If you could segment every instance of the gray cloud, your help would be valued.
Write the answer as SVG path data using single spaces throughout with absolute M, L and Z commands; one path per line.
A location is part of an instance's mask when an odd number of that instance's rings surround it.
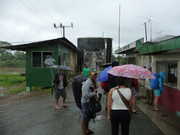
M 180 1 L 178 0 L 134 0 L 67 0 L 1 0 L 0 7 L 0 27 L 0 36 L 1 34 L 0 40 L 11 42 L 22 41 L 34 41 L 43 40 L 60 37 L 63 34 L 58 30 L 53 28 L 53 22 L 58 24 L 61 22 L 68 25 L 72 22 L 74 23 L 74 29 L 66 29 L 66 37 L 74 43 L 76 43 L 78 37 L 89 37 L 94 36 L 101 37 L 103 32 L 106 37 L 113 37 L 113 48 L 115 49 L 119 46 L 117 45 L 118 37 L 118 4 L 121 3 L 121 44 L 122 46 L 130 42 L 140 38 L 144 36 L 144 26 L 143 24 L 151 15 L 152 19 L 153 33 L 153 37 L 162 36 L 162 35 L 171 34 L 178 35 L 180 31 L 179 23 L 180 21 L 180 10 L 178 6 L 180 5 Z

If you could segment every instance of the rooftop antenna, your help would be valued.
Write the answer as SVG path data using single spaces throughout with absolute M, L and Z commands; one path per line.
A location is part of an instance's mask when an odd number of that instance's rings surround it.
M 62 28 L 63 30 L 63 38 L 65 38 L 65 28 L 73 28 L 73 24 L 72 21 L 70 25 L 63 25 L 63 23 L 60 23 L 59 26 L 54 23 L 53 27 L 54 25 L 54 28 L 58 29 L 56 28 Z
M 144 22 L 145 30 L 145 42 L 147 42 L 147 22 Z
M 148 20 L 149 25 L 150 37 L 150 41 L 152 41 L 152 17 L 150 16 Z

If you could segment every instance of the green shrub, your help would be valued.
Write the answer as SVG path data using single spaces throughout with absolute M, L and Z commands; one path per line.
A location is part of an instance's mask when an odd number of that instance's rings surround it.
M 19 87 L 15 88 L 12 88 L 9 90 L 7 92 L 8 95 L 15 94 L 25 91 L 25 87 Z
M 0 86 L 5 87 L 9 87 L 15 85 L 21 84 L 21 83 L 25 82 L 25 76 L 22 76 L 18 74 L 0 74 Z

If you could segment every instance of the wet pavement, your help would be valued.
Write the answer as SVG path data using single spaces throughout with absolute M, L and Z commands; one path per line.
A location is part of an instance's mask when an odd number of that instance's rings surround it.
M 54 110 L 52 106 L 53 104 L 53 97 L 46 95 L 33 97 L 26 99 L 21 100 L 15 103 L 7 104 L 0 104 L 0 135 L 81 135 L 79 110 L 78 110 L 75 105 L 69 88 L 69 90 L 67 102 L 69 106 L 65 109 L 57 111 Z M 142 111 L 137 114 L 132 116 L 130 131 L 130 135 L 164 135 L 160 130 Z M 90 128 L 94 130 L 96 135 L 111 135 L 110 124 L 108 120 L 104 119 L 102 120 L 98 120 L 90 123 Z
M 180 130 L 179 119 L 175 118 L 174 119 L 169 115 L 171 114 L 165 111 L 164 112 L 162 108 L 161 111 L 153 111 L 153 107 L 144 103 L 143 101 L 142 101 L 138 103 L 138 107 L 155 123 L 165 135 L 178 135 L 180 134 Z

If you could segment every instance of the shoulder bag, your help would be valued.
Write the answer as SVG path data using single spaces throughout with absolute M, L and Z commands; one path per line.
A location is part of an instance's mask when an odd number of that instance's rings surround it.
M 117 91 L 121 99 L 125 105 L 128 109 L 130 113 L 132 113 L 132 109 L 130 105 L 128 100 L 123 96 L 121 92 L 117 89 Z

